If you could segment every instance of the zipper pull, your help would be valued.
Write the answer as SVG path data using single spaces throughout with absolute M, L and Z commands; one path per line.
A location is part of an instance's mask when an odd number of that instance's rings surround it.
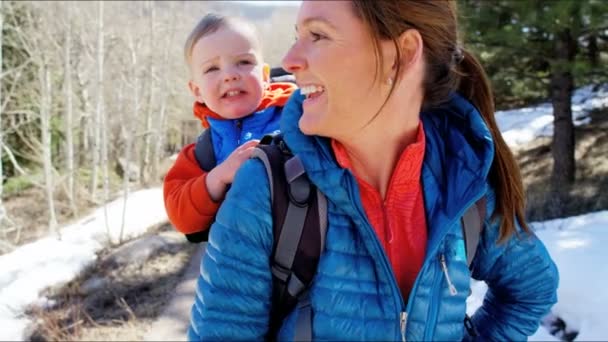
M 400 313 L 400 326 L 402 342 L 405 342 L 406 340 L 406 332 L 407 316 L 407 312 L 404 311 Z
M 448 271 L 446 260 L 444 254 L 441 254 L 440 259 L 442 269 L 449 287 L 450 295 L 455 296 L 458 292 L 457 290 L 451 281 Z

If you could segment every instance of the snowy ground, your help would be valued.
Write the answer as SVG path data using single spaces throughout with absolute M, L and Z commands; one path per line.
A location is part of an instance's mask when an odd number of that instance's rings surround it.
M 45 298 L 40 298 L 38 293 L 45 288 L 70 281 L 83 269 L 95 261 L 97 252 L 109 243 L 103 206 L 92 214 L 71 225 L 61 228 L 61 241 L 55 238 L 47 237 L 22 246 L 11 253 L 0 256 L 0 337 L 0 341 L 23 340 L 22 334 L 29 320 L 22 315 L 26 305 L 36 302 L 45 302 Z M 152 226 L 167 221 L 160 187 L 131 193 L 128 198 L 123 237 L 126 239 L 140 235 Z M 106 205 L 111 240 L 117 241 L 120 234 L 124 202 L 121 198 Z
M 601 248 L 608 245 L 608 211 L 564 219 L 532 224 L 559 267 L 560 274 L 559 301 L 553 309 L 553 314 L 565 320 L 569 329 L 580 331 L 578 340 L 608 340 L 608 326 L 603 324 L 608 316 L 608 292 L 603 289 L 608 280 L 608 271 L 599 261 L 608 259 L 608 248 Z M 38 295 L 42 289 L 69 281 L 88 265 L 95 261 L 97 252 L 108 242 L 104 211 L 102 206 L 96 212 L 74 224 L 61 228 L 62 241 L 48 237 L 22 246 L 11 253 L 0 256 L 0 340 L 21 340 L 28 321 L 23 312 L 26 305 L 37 302 L 43 303 L 47 300 Z M 498 123 L 508 142 L 512 146 L 525 143 L 540 135 L 550 135 L 552 131 L 551 107 L 549 103 L 534 107 L 497 113 Z M 167 221 L 160 187 L 131 193 L 127 205 L 124 238 L 134 237 L 142 234 L 151 226 Z M 593 92 L 591 86 L 577 90 L 573 99 L 573 109 L 578 124 L 586 121 L 589 109 L 608 107 L 608 83 Z M 106 206 L 111 239 L 116 241 L 119 236 L 123 211 L 123 200 L 119 199 Z M 469 302 L 471 312 L 481 304 L 485 287 L 484 283 L 475 283 L 473 287 L 474 293 Z M 557 340 L 542 327 L 531 340 Z
M 546 321 L 554 321 L 557 316 L 565 321 L 567 326 L 566 331 L 578 331 L 577 340 L 586 341 L 608 341 L 608 328 L 605 323 L 608 316 L 608 293 L 605 289 L 608 279 L 608 270 L 600 260 L 608 260 L 608 215 L 608 211 L 604 211 L 563 219 L 559 219 L 532 224 L 532 228 L 536 231 L 538 237 L 543 241 L 557 265 L 560 273 L 560 281 L 558 291 L 558 303 L 553 307 L 551 316 Z M 472 285 L 473 295 L 469 298 L 467 311 L 470 315 L 481 305 L 487 288 L 483 282 L 476 282 Z M 542 327 L 530 340 L 537 341 L 560 341 Z
M 551 136 L 553 132 L 553 109 L 550 101 L 537 106 L 497 112 L 496 117 L 499 127 L 508 145 L 513 146 L 524 144 L 539 136 Z M 577 126 L 589 122 L 588 112 L 592 110 L 608 107 L 608 82 L 595 89 L 591 86 L 582 87 L 576 90 L 572 98 L 572 106 L 574 121 Z

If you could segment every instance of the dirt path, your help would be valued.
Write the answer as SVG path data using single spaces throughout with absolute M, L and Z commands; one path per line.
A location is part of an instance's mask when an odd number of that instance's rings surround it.
M 97 262 L 71 282 L 45 290 L 44 294 L 49 300 L 40 305 L 30 307 L 27 313 L 33 323 L 26 333 L 25 340 L 48 341 L 140 341 L 146 340 L 163 341 L 185 341 L 191 306 L 194 300 L 194 289 L 203 246 L 189 243 L 168 224 L 150 230 L 146 235 L 116 248 L 99 251 Z
M 195 294 L 196 282 L 200 272 L 200 266 L 201 258 L 206 244 L 202 244 L 195 252 L 180 282 L 176 288 L 174 294 L 166 308 L 155 322 L 151 325 L 150 329 L 144 336 L 144 341 L 186 341 L 186 334 L 188 327 L 190 316 L 190 312 L 193 302 Z

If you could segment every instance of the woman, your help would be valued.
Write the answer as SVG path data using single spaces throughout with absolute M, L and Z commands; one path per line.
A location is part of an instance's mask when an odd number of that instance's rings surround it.
M 283 67 L 294 74 L 304 98 L 297 92 L 283 110 L 282 128 L 287 145 L 299 156 L 312 182 L 328 197 L 328 225 L 325 247 L 309 295 L 313 313 L 312 338 L 322 340 L 460 340 L 476 334 L 483 340 L 522 340 L 536 331 L 541 318 L 556 301 L 557 271 L 546 250 L 524 222 L 523 187 L 516 162 L 502 138 L 495 122 L 491 89 L 482 67 L 472 55 L 459 47 L 455 1 L 352 1 L 303 1 L 297 19 L 297 40 L 284 58 Z M 261 339 L 267 335 L 272 282 L 269 261 L 273 241 L 268 180 L 262 162 L 251 159 L 239 171 L 212 230 L 203 264 L 189 334 L 189 339 Z M 467 266 L 460 219 L 465 210 L 484 197 L 487 209 L 481 237 L 470 272 Z M 468 330 L 464 325 L 470 277 L 485 281 L 489 288 L 482 307 L 472 316 Z M 297 309 L 286 318 L 279 333 L 279 339 L 293 339 Z

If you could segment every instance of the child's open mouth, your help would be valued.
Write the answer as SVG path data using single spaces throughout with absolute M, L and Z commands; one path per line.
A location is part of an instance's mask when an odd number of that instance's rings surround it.
M 230 98 L 238 96 L 244 94 L 246 94 L 246 92 L 241 90 L 229 90 L 221 97 L 224 98 Z

